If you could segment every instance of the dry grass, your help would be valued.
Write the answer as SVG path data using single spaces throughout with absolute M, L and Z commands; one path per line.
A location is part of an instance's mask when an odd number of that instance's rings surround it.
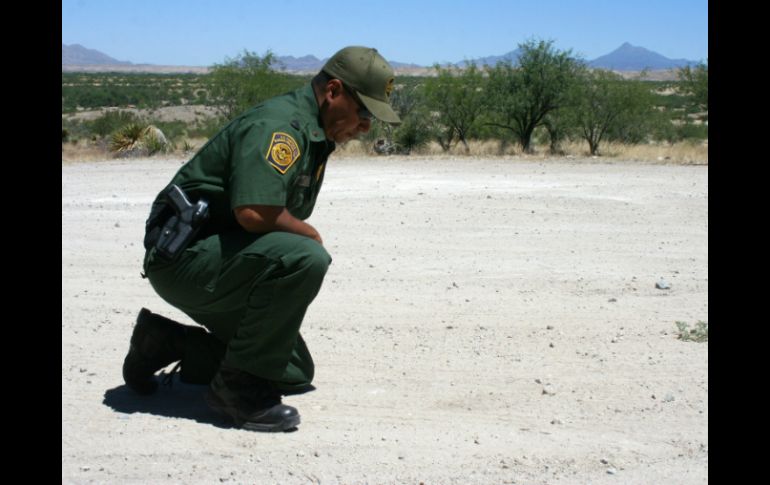
M 62 143 L 62 163 L 85 161 L 95 161 L 113 158 L 113 154 L 109 150 L 105 142 L 98 143 L 86 140 L 82 140 L 77 143 Z
M 461 145 L 454 146 L 448 151 L 443 151 L 437 143 L 433 142 L 418 150 L 412 151 L 413 155 L 425 156 L 441 158 L 470 156 L 479 158 L 512 157 L 519 159 L 543 159 L 586 158 L 598 160 L 626 160 L 678 164 L 708 164 L 708 142 L 680 142 L 672 144 L 664 143 L 637 145 L 628 145 L 616 143 L 600 144 L 600 156 L 591 156 L 586 142 L 570 142 L 562 145 L 563 155 L 553 155 L 548 152 L 548 146 L 535 146 L 534 153 L 528 154 L 523 153 L 518 145 L 502 143 L 498 141 L 470 141 L 468 151 Z M 334 156 L 348 157 L 377 156 L 370 147 L 358 140 L 354 140 L 338 148 Z
M 106 160 L 118 158 L 120 154 L 109 149 L 108 142 L 104 141 L 100 142 L 95 142 L 87 140 L 82 140 L 75 144 L 71 143 L 62 143 L 62 163 L 83 162 Z M 161 155 L 165 158 L 172 157 L 189 158 L 206 143 L 207 139 L 203 138 L 194 138 L 178 141 L 175 149 Z
M 445 153 L 435 141 L 420 150 L 413 151 L 411 155 L 441 158 L 471 157 L 482 158 L 506 157 L 527 160 L 572 159 L 578 158 L 604 161 L 627 160 L 669 164 L 708 165 L 708 142 L 689 142 L 630 145 L 612 143 L 600 145 L 600 156 L 593 157 L 589 154 L 587 144 L 574 142 L 566 143 L 562 146 L 564 155 L 549 155 L 547 146 L 536 146 L 534 154 L 524 154 L 518 145 L 507 144 L 503 147 L 499 141 L 470 141 L 468 153 L 462 145 L 456 146 Z M 62 162 L 91 161 L 110 159 L 115 157 L 105 143 L 96 143 L 85 140 L 77 144 L 67 143 L 62 144 Z M 358 140 L 354 140 L 338 147 L 334 157 L 349 158 L 370 156 L 377 157 L 370 146 Z M 188 158 L 206 143 L 206 139 L 196 139 L 177 141 L 175 150 L 164 155 Z M 185 142 L 190 149 L 185 151 Z
M 708 141 L 694 143 L 685 141 L 672 144 L 665 143 L 661 144 L 628 145 L 618 144 L 608 144 L 600 147 L 600 151 L 607 157 L 629 160 L 654 161 L 689 165 L 708 164 Z

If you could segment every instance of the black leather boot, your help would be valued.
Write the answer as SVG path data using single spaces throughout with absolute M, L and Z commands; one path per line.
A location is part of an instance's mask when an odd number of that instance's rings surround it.
M 296 427 L 300 422 L 300 417 L 298 412 L 295 408 L 282 404 L 280 392 L 269 382 L 240 370 L 223 365 L 213 379 L 205 396 L 206 403 L 214 410 L 231 418 L 237 426 L 253 431 L 274 432 L 285 431 Z
M 147 395 L 155 392 L 159 383 L 153 378 L 156 372 L 183 358 L 185 350 L 185 342 L 186 328 L 195 329 L 195 327 L 186 326 L 142 308 L 137 318 L 130 343 L 130 347 L 123 364 L 123 377 L 128 387 L 140 394 Z

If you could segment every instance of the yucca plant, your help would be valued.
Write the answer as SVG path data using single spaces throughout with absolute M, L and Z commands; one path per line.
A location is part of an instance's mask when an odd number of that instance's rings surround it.
M 111 149 L 119 155 L 152 155 L 159 152 L 164 153 L 170 149 L 171 145 L 161 130 L 152 125 L 145 125 L 133 123 L 125 126 L 118 130 L 112 135 L 111 144 Z
M 147 127 L 137 123 L 129 123 L 113 133 L 110 146 L 111 150 L 119 154 L 124 154 L 136 149 L 140 143 L 143 134 Z

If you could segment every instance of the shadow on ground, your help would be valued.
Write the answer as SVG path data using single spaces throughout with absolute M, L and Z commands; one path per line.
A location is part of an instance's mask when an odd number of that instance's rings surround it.
M 105 391 L 103 403 L 117 412 L 127 414 L 144 413 L 167 417 L 187 419 L 223 428 L 230 428 L 235 427 L 229 420 L 210 409 L 205 402 L 203 397 L 207 386 L 186 384 L 179 381 L 175 375 L 171 386 L 159 384 L 157 391 L 150 395 L 139 395 L 124 384 Z
M 157 391 L 150 395 L 139 395 L 125 385 L 119 386 L 105 391 L 103 403 L 117 412 L 127 414 L 144 413 L 167 417 L 187 419 L 226 429 L 236 428 L 230 419 L 218 414 L 207 406 L 203 396 L 208 386 L 187 384 L 179 381 L 177 373 L 172 377 L 171 385 L 161 384 L 162 378 L 167 376 L 162 374 L 156 378 L 159 384 Z M 287 394 L 302 394 L 315 390 L 315 386 L 309 385 L 305 389 Z M 291 428 L 288 432 L 295 432 L 297 428 Z

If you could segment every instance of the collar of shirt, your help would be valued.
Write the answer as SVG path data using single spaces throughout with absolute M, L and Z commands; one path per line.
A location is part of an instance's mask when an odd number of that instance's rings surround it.
M 309 117 L 305 121 L 307 124 L 307 133 L 311 141 L 316 142 L 325 141 L 326 139 L 325 133 L 320 123 L 320 110 L 312 86 L 309 84 L 301 89 L 301 103 L 304 103 Z

